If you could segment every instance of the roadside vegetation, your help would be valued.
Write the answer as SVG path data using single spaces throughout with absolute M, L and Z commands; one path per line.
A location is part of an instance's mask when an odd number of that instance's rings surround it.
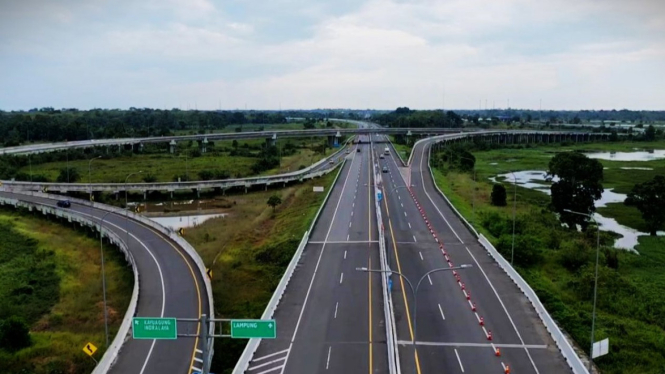
M 321 178 L 275 191 L 266 191 L 226 196 L 216 198 L 227 202 L 229 217 L 212 219 L 186 231 L 185 239 L 195 247 L 208 267 L 213 270 L 212 286 L 215 303 L 215 315 L 219 318 L 260 318 L 295 251 L 318 210 L 336 175 L 336 170 Z M 248 340 L 228 339 L 216 340 L 212 371 L 218 373 L 230 373 Z M 313 186 L 324 186 L 325 193 L 313 193 Z
M 122 149 L 119 153 L 117 147 L 64 151 L 25 156 L 0 156 L 0 179 L 11 179 L 40 182 L 86 183 L 90 180 L 93 182 L 124 183 L 127 176 L 131 173 L 143 171 L 142 175 L 134 176 L 130 181 L 137 182 L 160 182 L 238 178 L 262 175 L 273 175 L 302 169 L 326 157 L 336 150 L 328 147 L 326 139 L 316 138 L 308 139 L 282 139 L 274 146 L 267 145 L 263 139 L 211 142 L 207 147 L 207 152 L 202 153 L 197 142 L 188 141 L 180 142 L 174 154 L 169 153 L 167 144 L 147 144 L 142 152 Z
M 641 236 L 637 248 L 638 254 L 613 248 L 614 233 L 600 231 L 600 263 L 595 341 L 610 338 L 610 353 L 594 360 L 602 373 L 663 373 L 665 369 L 665 301 L 661 295 L 665 283 L 665 237 Z M 561 205 L 545 193 L 517 186 L 516 232 L 514 258 L 515 267 L 537 293 L 552 316 L 584 352 L 589 352 L 596 244 L 596 227 L 591 224 L 582 232 L 564 227 L 552 210 L 582 208 Z M 436 182 L 463 216 L 485 235 L 506 258 L 510 260 L 512 239 L 513 189 L 512 178 L 500 179 L 496 185 L 488 178 L 518 170 L 551 170 L 551 162 L 557 153 L 575 149 L 588 151 L 595 150 L 631 151 L 635 149 L 665 149 L 665 141 L 655 142 L 631 142 L 524 146 L 492 149 L 486 144 L 466 149 L 475 161 L 470 167 L 442 151 L 433 153 L 432 165 Z M 665 160 L 638 162 L 639 167 L 654 168 L 650 170 L 620 169 L 636 166 L 636 162 L 599 161 L 602 166 L 602 187 L 610 187 L 621 193 L 630 193 L 636 184 L 651 181 L 655 175 L 665 175 Z M 597 210 L 604 215 L 614 217 L 621 223 L 646 227 L 637 208 L 619 203 Z M 587 161 L 577 160 L 571 164 L 566 161 L 558 165 L 574 167 Z M 590 179 L 589 194 L 593 195 L 597 188 Z
M 106 350 L 104 329 L 99 242 L 93 237 L 83 232 L 29 213 L 3 208 L 0 212 L 0 372 L 8 374 L 28 373 L 41 374 L 65 373 L 69 374 L 90 373 L 96 363 L 81 350 L 89 341 L 100 349 L 94 354 L 98 360 Z M 116 248 L 105 245 L 105 264 L 110 335 L 112 340 L 128 307 L 133 285 L 133 274 L 121 254 Z

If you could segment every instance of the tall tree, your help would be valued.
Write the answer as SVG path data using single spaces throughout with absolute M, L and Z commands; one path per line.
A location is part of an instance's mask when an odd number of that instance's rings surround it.
M 548 175 L 560 178 L 551 187 L 551 206 L 560 216 L 561 221 L 567 224 L 569 228 L 575 229 L 578 224 L 585 230 L 588 225 L 588 218 L 582 215 L 565 212 L 567 210 L 588 214 L 595 212 L 595 200 L 600 199 L 604 188 L 601 183 L 603 179 L 603 166 L 598 160 L 589 158 L 584 154 L 577 152 L 564 152 L 558 154 L 550 160 L 549 165 Z
M 273 196 L 270 196 L 267 202 L 267 205 L 271 206 L 273 210 L 274 213 L 276 206 L 282 203 L 282 200 L 280 196 L 276 195 L 271 195 Z
M 655 236 L 658 230 L 665 228 L 665 176 L 657 175 L 650 181 L 635 185 L 624 202 L 625 205 L 634 206 L 642 213 L 642 217 L 646 223 L 649 230 L 650 235 Z
M 491 194 L 491 204 L 497 206 L 505 206 L 507 205 L 506 196 L 507 198 L 506 188 L 501 184 L 494 184 L 493 187 Z
M 655 140 L 656 132 L 656 131 L 653 125 L 649 125 L 645 131 L 644 136 L 644 140 L 649 141 L 651 141 Z

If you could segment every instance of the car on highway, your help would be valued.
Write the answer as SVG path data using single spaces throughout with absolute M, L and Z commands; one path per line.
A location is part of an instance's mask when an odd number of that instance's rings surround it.
M 385 173 L 389 172 L 389 170 L 387 166 L 383 166 L 382 172 Z
M 332 159 L 330 159 L 329 162 L 329 164 L 334 164 L 334 160 Z
M 357 148 L 357 152 L 361 152 L 361 149 L 359 148 Z
M 384 155 L 382 154 L 380 154 L 379 157 L 380 159 L 384 159 Z
M 59 200 L 56 204 L 58 207 L 67 208 L 71 207 L 71 202 L 68 200 Z

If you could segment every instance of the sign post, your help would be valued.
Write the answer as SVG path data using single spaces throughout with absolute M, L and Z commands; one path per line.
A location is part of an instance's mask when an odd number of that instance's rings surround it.
M 133 328 L 132 329 L 134 339 L 177 339 L 177 323 L 175 318 L 158 318 L 134 317 L 132 324 Z
M 272 339 L 276 338 L 276 324 L 275 320 L 231 320 L 231 337 L 243 339 L 252 338 L 257 338 Z

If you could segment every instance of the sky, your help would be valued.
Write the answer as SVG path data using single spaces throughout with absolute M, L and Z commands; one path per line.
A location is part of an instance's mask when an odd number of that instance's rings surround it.
M 554 110 L 606 109 L 665 110 L 665 0 L 223 0 L 0 0 L 0 110 L 25 110 L 38 107 L 81 108 L 242 109 L 304 109 L 323 108 L 390 109 L 405 105 L 413 109 L 473 109 L 512 108 Z

